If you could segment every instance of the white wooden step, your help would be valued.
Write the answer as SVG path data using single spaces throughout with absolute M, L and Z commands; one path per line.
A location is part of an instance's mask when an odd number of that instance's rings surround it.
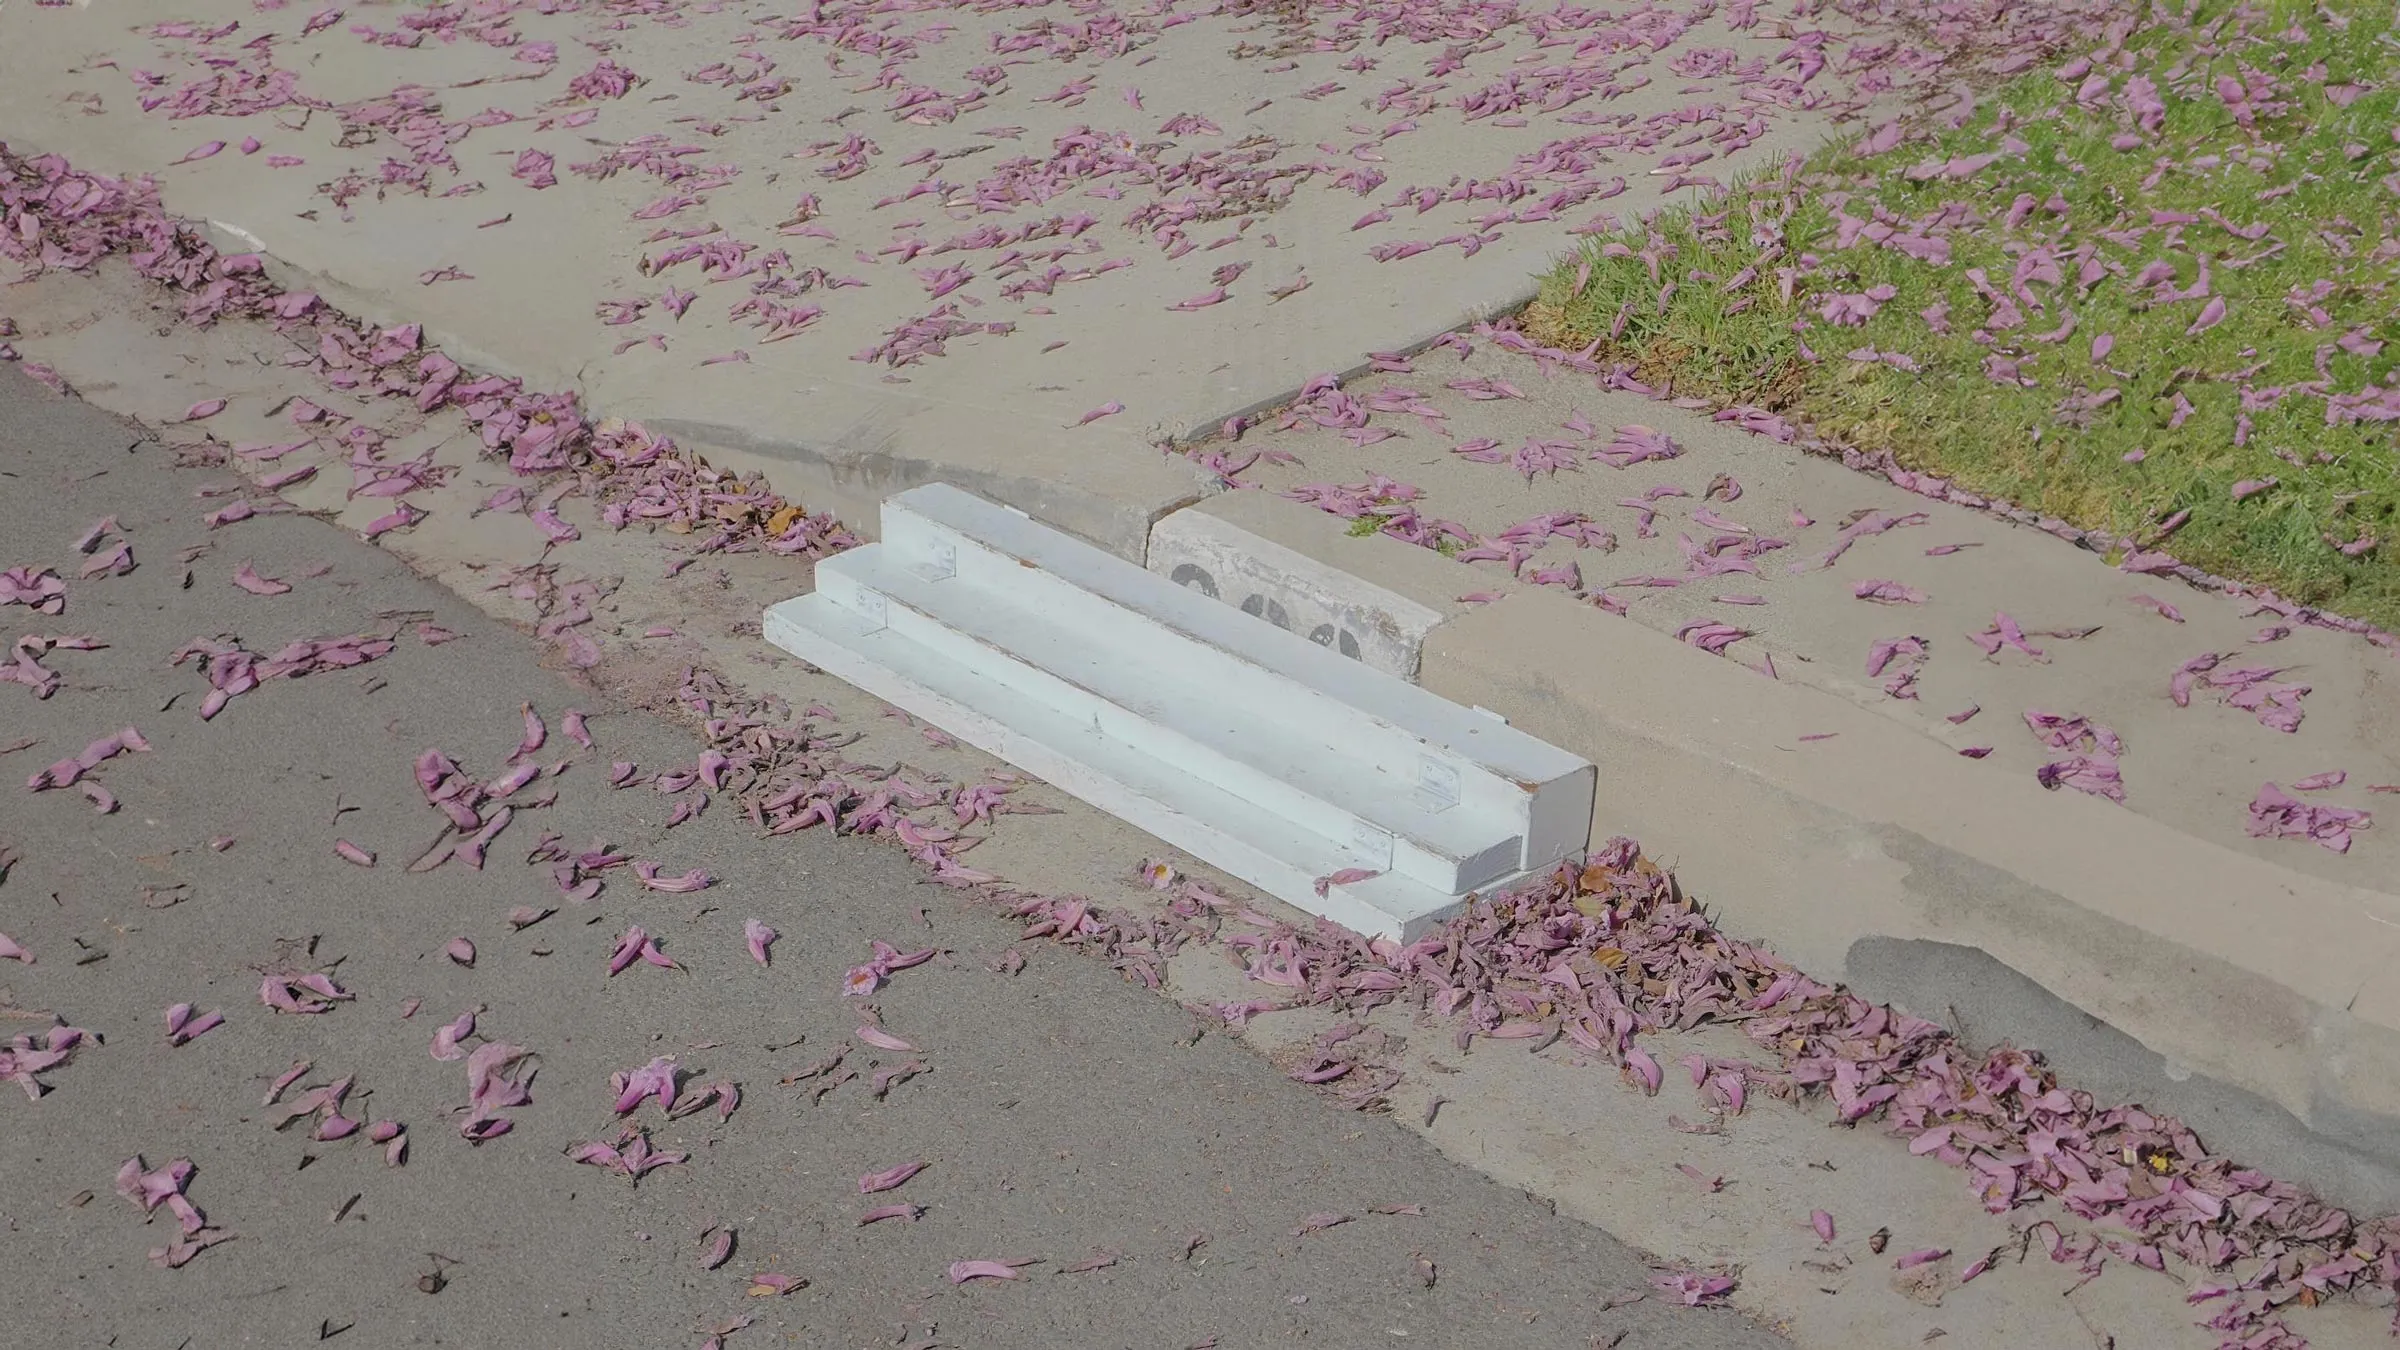
M 1588 830 L 1593 771 L 1590 764 L 1396 679 L 1186 591 L 1174 583 L 951 487 L 916 488 L 885 503 L 882 540 L 819 564 L 817 592 L 771 607 L 764 628 L 769 641 L 1304 909 L 1370 935 L 1413 936 L 1459 909 L 1466 897 L 1582 850 Z M 1361 883 L 1318 885 L 1345 868 L 1377 873 Z
M 1353 884 L 1329 884 L 1324 898 L 1314 895 L 1316 881 L 1362 864 L 1360 856 L 1276 813 L 1193 777 L 1072 717 L 842 609 L 808 595 L 770 608 L 766 625 L 768 639 L 834 675 L 944 728 L 952 734 L 1276 896 L 1363 934 L 1411 939 L 1457 912 L 1464 899 L 1390 874 Z
M 1429 809 L 1412 782 L 1387 774 L 1361 775 L 1320 727 L 1285 730 L 1248 715 L 1234 693 L 1216 694 L 1177 674 L 1189 655 L 1163 642 L 1103 645 L 1053 607 L 1031 607 L 1007 592 L 968 589 L 955 577 L 930 581 L 867 548 L 827 560 L 817 568 L 817 592 L 855 614 L 881 604 L 885 623 L 912 642 L 1086 722 L 1113 737 L 1334 840 L 1349 843 L 1362 866 L 1397 872 L 1454 895 L 1523 869 L 1524 835 L 1486 838 L 1488 818 L 1453 809 Z
M 883 548 L 925 577 L 954 572 L 978 591 L 1036 595 L 1096 640 L 1105 634 L 1128 649 L 1145 642 L 1182 654 L 1175 676 L 1218 697 L 1250 704 L 1245 713 L 1296 734 L 1313 730 L 1384 773 L 1416 781 L 1429 800 L 1504 812 L 1523 822 L 1523 868 L 1540 868 L 1581 849 L 1589 836 L 1590 763 L 1471 710 L 1225 606 L 1014 511 L 940 483 L 898 494 L 883 505 Z

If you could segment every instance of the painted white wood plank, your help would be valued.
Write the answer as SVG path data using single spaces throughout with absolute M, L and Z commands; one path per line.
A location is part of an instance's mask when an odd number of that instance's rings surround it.
M 883 540 L 820 563 L 817 592 L 771 607 L 764 627 L 767 640 L 1305 910 L 1369 935 L 1410 938 L 1461 908 L 1468 897 L 1583 850 L 1595 771 L 1588 762 L 1299 637 L 1273 628 L 1015 513 L 941 484 L 905 492 L 885 503 Z M 1355 884 L 1327 880 L 1348 868 L 1374 874 Z

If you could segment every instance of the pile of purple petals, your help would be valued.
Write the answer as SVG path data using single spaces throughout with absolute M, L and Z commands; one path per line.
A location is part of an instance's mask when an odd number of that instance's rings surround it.
M 620 530 L 637 522 L 687 535 L 693 553 L 763 551 L 817 557 L 848 547 L 857 541 L 833 519 L 791 507 L 767 488 L 762 477 L 729 474 L 628 422 L 587 420 L 572 394 L 531 394 L 515 379 L 475 376 L 424 340 L 416 324 L 379 329 L 342 316 L 312 293 L 281 291 L 268 280 L 256 255 L 221 255 L 198 229 L 163 213 L 154 184 L 84 173 L 57 156 L 21 157 L 0 145 L 0 256 L 20 264 L 28 277 L 52 270 L 89 271 L 104 257 L 124 256 L 139 274 L 178 293 L 185 319 L 203 328 L 225 319 L 254 319 L 272 324 L 295 344 L 284 363 L 361 396 L 407 401 L 419 414 L 454 408 L 478 435 L 486 452 L 527 476 L 574 470 L 578 488 L 596 500 L 607 523 Z M 302 432 L 349 450 L 354 471 L 369 473 L 380 461 L 380 435 L 305 400 L 295 400 L 287 413 Z
M 1320 925 L 1294 928 L 1189 881 L 1171 886 L 1159 914 L 1109 912 L 1080 897 L 1032 895 L 983 885 L 1027 934 L 1079 949 L 1153 989 L 1164 987 L 1167 961 L 1186 946 L 1217 942 L 1239 957 L 1266 998 L 1196 1008 L 1232 1027 L 1263 1011 L 1308 1006 L 1360 1017 L 1381 1006 L 1412 1007 L 1452 1021 L 1458 1039 L 1561 1039 L 1652 1093 L 1665 1075 L 1636 1037 L 1715 1023 L 1738 1025 L 1761 1049 L 1757 1060 L 1703 1060 L 1686 1066 L 1712 1109 L 1738 1113 L 1752 1092 L 1829 1105 L 1843 1123 L 1878 1122 L 1917 1153 L 1958 1167 L 1995 1215 L 2051 1198 L 2075 1215 L 2133 1236 L 2068 1235 L 2046 1220 L 2023 1229 L 2025 1240 L 2088 1276 L 2113 1259 L 2161 1270 L 2168 1256 L 2223 1277 L 2194 1292 L 2228 1349 L 2271 1350 L 2303 1344 L 2280 1320 L 2283 1309 L 2370 1287 L 2400 1288 L 2400 1220 L 2364 1221 L 2212 1152 L 2180 1121 L 2064 1087 L 2036 1054 L 2005 1046 L 1974 1055 L 1941 1027 L 1810 979 L 1770 953 L 1720 932 L 1630 840 L 1615 839 L 1578 871 L 1565 868 L 1516 892 L 1481 902 L 1436 934 L 1404 946 Z M 904 841 L 926 866 L 952 870 L 962 839 L 927 839 L 926 829 L 964 823 L 996 798 L 990 785 L 962 788 L 845 761 L 811 708 L 795 723 L 787 710 L 737 695 L 712 674 L 690 672 L 680 698 L 706 731 L 723 791 L 776 832 L 817 827 Z M 1370 1059 L 1379 1037 L 1320 1038 L 1305 1072 L 1345 1106 L 1376 1110 L 1395 1078 Z
M 313 673 L 354 667 L 389 655 L 397 646 L 390 636 L 354 635 L 334 638 L 295 640 L 268 657 L 249 651 L 231 639 L 196 639 L 172 655 L 171 664 L 197 663 L 209 682 L 210 692 L 204 697 L 198 714 L 202 720 L 213 719 L 233 699 L 277 678 L 298 678 Z

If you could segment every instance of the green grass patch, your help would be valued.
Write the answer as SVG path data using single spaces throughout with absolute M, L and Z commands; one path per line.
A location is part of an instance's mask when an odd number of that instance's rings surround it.
M 1631 362 L 1647 380 L 1672 376 L 1676 392 L 1803 416 L 1829 441 L 1892 453 L 1903 465 L 2077 524 L 2147 540 L 2178 511 L 2191 515 L 2163 546 L 2186 562 L 2387 628 L 2400 629 L 2400 469 L 2393 436 L 2400 358 L 2398 211 L 2400 206 L 2400 52 L 2385 10 L 2347 0 L 2329 8 L 2353 21 L 2337 29 L 2311 6 L 2206 4 L 2196 27 L 2152 24 L 2090 71 L 2042 71 L 1989 91 L 1961 127 L 1929 121 L 1880 154 L 1858 140 L 1824 149 L 1794 173 L 1748 178 L 1715 199 L 1591 241 L 1548 276 L 1525 324 L 1537 339 Z M 1861 324 L 1835 322 L 1842 296 L 1885 296 Z M 1989 153 L 1999 157 L 1959 178 L 1925 170 Z M 2237 502 L 2236 483 L 2275 482 Z

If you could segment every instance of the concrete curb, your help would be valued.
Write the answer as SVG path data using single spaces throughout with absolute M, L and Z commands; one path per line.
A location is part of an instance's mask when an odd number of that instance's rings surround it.
M 530 388 L 571 390 L 594 417 L 615 416 L 638 422 L 724 470 L 764 474 L 783 496 L 833 514 L 865 538 L 874 538 L 883 500 L 913 487 L 944 481 L 1019 509 L 1140 565 L 1155 522 L 1217 490 L 1206 470 L 1140 442 L 1117 438 L 1118 450 L 1095 445 L 1069 452 L 1024 419 L 932 400 L 824 384 L 798 393 L 825 434 L 769 439 L 739 425 L 677 416 L 665 391 L 597 407 L 583 374 L 531 366 L 474 343 L 451 325 L 422 324 L 428 342 L 481 372 L 519 379 Z M 342 312 L 382 326 L 414 322 L 400 299 L 354 286 L 274 253 L 255 233 L 213 217 L 203 222 L 211 243 L 222 252 L 256 254 L 269 277 L 283 290 L 313 292 Z M 951 447 L 947 454 L 904 447 Z
M 856 418 L 834 421 L 847 429 L 830 437 L 765 441 L 738 427 L 628 411 L 625 416 L 725 470 L 762 473 L 786 498 L 832 514 L 863 538 L 877 538 L 883 501 L 912 488 L 943 482 L 1019 510 L 1140 566 L 1157 522 L 1215 492 L 1209 475 L 1196 465 L 1143 444 L 1065 458 L 1054 451 L 1036 452 L 1029 436 L 996 436 L 956 423 L 972 419 L 970 410 L 928 403 L 914 416 L 891 417 L 891 408 L 858 408 Z M 904 447 L 960 443 L 963 438 L 976 446 L 973 456 L 912 452 Z
M 1455 319 L 1439 324 L 1416 339 L 1380 349 L 1381 353 L 1410 358 L 1423 354 L 1445 338 L 1520 311 L 1539 297 L 1540 279 L 1537 275 L 1521 288 L 1498 301 L 1472 303 Z M 1254 420 L 1262 414 L 1279 410 L 1298 400 L 1302 385 L 1292 385 L 1270 396 L 1257 399 L 1214 416 L 1190 423 L 1172 439 L 1176 445 L 1200 444 L 1216 440 L 1225 423 L 1235 418 Z M 1331 374 L 1340 385 L 1347 385 L 1374 372 L 1376 366 L 1371 356 L 1337 369 L 1312 375 Z
M 1823 691 L 1781 682 L 1540 588 L 1514 587 L 1488 605 L 1451 604 L 1422 637 L 1418 679 L 1437 694 L 1485 707 L 1600 766 L 1593 835 L 1638 837 L 1729 930 L 1768 946 L 1812 973 L 1950 1026 L 1976 1046 L 2008 1041 L 2040 1050 L 2078 1087 L 2181 1115 L 2218 1151 L 2265 1159 L 2335 1202 L 2380 1213 L 2400 1206 L 2400 896 L 2305 877 L 2090 797 L 1979 769 L 1926 732 Z M 1351 536 L 1341 521 L 1301 505 L 1215 500 L 1193 510 L 1239 523 L 1315 569 L 1287 591 L 1396 591 L 1422 604 L 1493 587 L 1491 576 L 1391 538 Z M 1812 757 L 1802 736 L 1839 736 L 1843 754 Z M 1381 588 L 1363 578 L 1406 578 Z
M 1058 434 L 988 410 L 826 384 L 804 391 L 810 426 L 832 429 L 812 436 L 764 437 L 748 426 L 686 416 L 669 389 L 599 407 L 584 371 L 524 362 L 525 348 L 497 351 L 457 327 L 417 316 L 406 298 L 355 285 L 281 253 L 266 239 L 239 224 L 211 216 L 197 222 L 220 253 L 255 255 L 278 288 L 316 293 L 337 310 L 382 326 L 420 323 L 429 342 L 477 371 L 519 379 L 531 388 L 572 391 L 592 414 L 636 421 L 723 469 L 764 474 L 782 495 L 837 517 L 863 538 L 875 539 L 883 500 L 914 487 L 942 481 L 1020 510 L 1142 565 L 1156 525 L 1169 515 L 1223 491 L 1212 473 L 1179 456 L 1159 453 L 1153 437 L 1117 436 L 1118 449 L 1059 446 Z M 1420 355 L 1448 336 L 1521 309 L 1539 295 L 1539 276 L 1495 302 L 1477 302 L 1388 351 L 1403 356 Z M 1251 419 L 1287 406 L 1299 397 L 1300 383 L 1180 428 L 1158 427 L 1158 436 L 1182 445 L 1213 439 L 1229 418 Z M 1371 373 L 1374 361 L 1365 357 L 1330 373 L 1345 384 Z M 38 155 L 52 150 L 14 142 Z

